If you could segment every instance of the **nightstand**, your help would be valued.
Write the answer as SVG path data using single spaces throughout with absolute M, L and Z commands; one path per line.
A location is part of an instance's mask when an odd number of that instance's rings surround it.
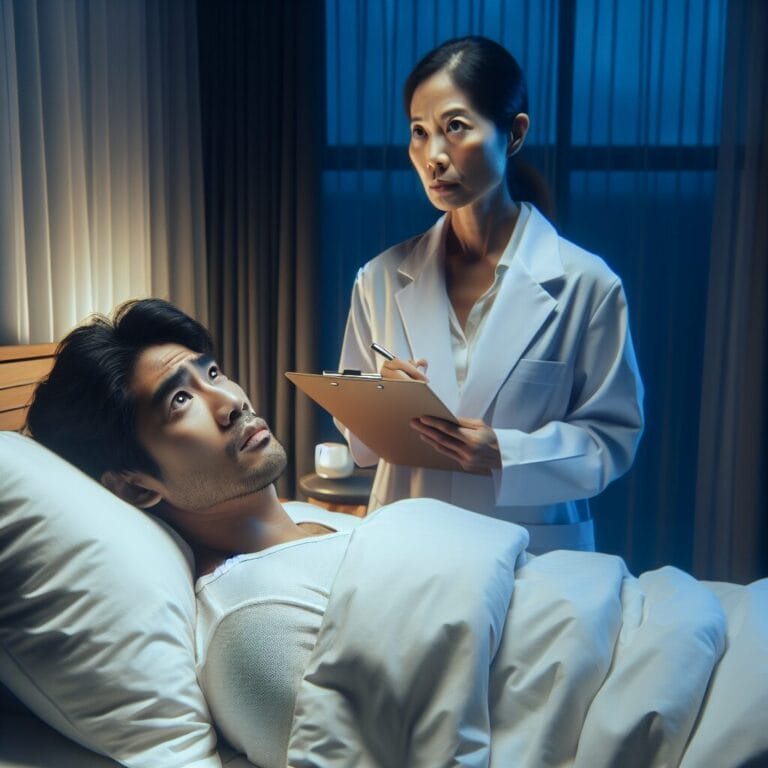
M 301 477 L 299 481 L 299 489 L 309 502 L 325 508 L 331 511 L 348 513 L 361 517 L 365 515 L 375 472 L 374 468 L 356 468 L 350 476 L 342 478 L 322 478 L 316 473 L 310 473 Z

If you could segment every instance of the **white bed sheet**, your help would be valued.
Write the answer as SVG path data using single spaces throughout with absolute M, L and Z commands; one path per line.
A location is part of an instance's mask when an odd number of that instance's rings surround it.
M 121 768 L 119 763 L 95 753 L 64 737 L 34 715 L 0 684 L 0 768 Z M 227 768 L 255 768 L 245 757 L 234 752 L 225 745 L 221 745 L 219 751 L 222 763 Z

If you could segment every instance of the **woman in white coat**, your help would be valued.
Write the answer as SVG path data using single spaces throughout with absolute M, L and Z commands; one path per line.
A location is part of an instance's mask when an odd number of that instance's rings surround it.
M 426 417 L 411 424 L 428 444 L 456 460 L 460 469 L 454 472 L 399 466 L 379 461 L 369 509 L 406 497 L 429 496 L 526 526 L 534 553 L 560 548 L 594 550 L 594 530 L 587 500 L 630 467 L 643 427 L 642 386 L 629 329 L 626 301 L 621 281 L 600 258 L 563 239 L 532 204 L 514 202 L 505 179 L 509 158 L 521 148 L 529 126 L 526 89 L 521 67 L 502 46 L 475 36 L 449 41 L 426 55 L 409 76 L 403 93 L 411 127 L 409 156 L 433 205 L 445 213 L 430 230 L 379 255 L 360 269 L 354 286 L 339 367 L 375 371 L 380 366 L 369 346 L 375 340 L 397 356 L 380 367 L 383 377 L 424 379 L 459 419 L 459 425 Z M 345 429 L 356 463 L 374 464 L 379 458 Z

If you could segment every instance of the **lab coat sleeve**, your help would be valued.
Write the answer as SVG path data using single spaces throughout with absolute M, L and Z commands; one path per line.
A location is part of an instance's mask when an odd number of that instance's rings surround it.
M 626 301 L 621 282 L 617 279 L 611 286 L 593 314 L 575 357 L 572 393 L 565 418 L 551 421 L 530 433 L 512 429 L 495 429 L 500 448 L 502 469 L 493 471 L 498 505 L 544 505 L 594 496 L 631 466 L 643 428 L 643 387 L 630 334 Z
M 342 346 L 339 365 L 339 370 L 352 369 L 368 372 L 374 372 L 378 370 L 370 344 L 373 339 L 370 318 L 370 313 L 363 285 L 364 277 L 363 270 L 360 270 L 355 281 Z M 347 442 L 354 460 L 360 466 L 369 466 L 377 463 L 379 457 L 346 428 L 342 423 L 334 419 L 335 424 Z

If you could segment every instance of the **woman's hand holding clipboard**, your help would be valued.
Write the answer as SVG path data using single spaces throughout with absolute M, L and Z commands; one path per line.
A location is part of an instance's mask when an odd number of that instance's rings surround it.
M 464 471 L 479 474 L 489 474 L 492 469 L 501 467 L 501 457 L 497 438 L 493 429 L 480 419 L 457 418 L 456 422 L 429 416 L 422 416 L 411 420 L 411 427 L 419 433 L 421 439 L 436 451 L 457 462 Z M 372 342 L 370 346 L 373 351 L 386 359 L 379 372 L 386 379 L 407 379 L 428 382 L 428 379 L 421 369 L 427 370 L 427 360 L 408 361 L 400 359 L 384 347 L 376 342 Z
M 408 378 L 386 379 L 377 374 L 361 374 L 353 372 L 315 374 L 287 372 L 285 376 L 301 390 L 343 424 L 378 456 L 393 464 L 457 471 L 463 471 L 459 463 L 424 441 L 411 423 L 423 417 L 429 417 L 457 425 L 459 420 L 438 397 L 425 381 Z

